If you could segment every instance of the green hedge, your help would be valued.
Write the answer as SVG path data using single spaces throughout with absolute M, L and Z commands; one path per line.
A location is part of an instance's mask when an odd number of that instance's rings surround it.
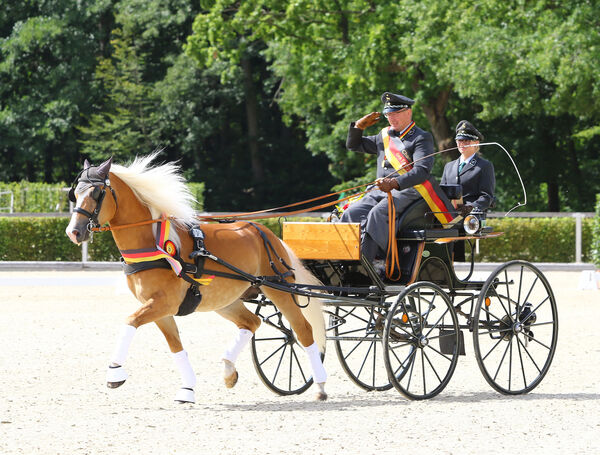
M 591 260 L 596 266 L 596 267 L 600 268 L 600 194 L 597 194 L 597 200 L 595 210 L 595 216 L 592 223 L 592 230 L 591 253 Z
M 22 181 L 18 182 L 4 183 L 0 182 L 0 192 L 12 192 L 14 199 L 13 211 L 17 213 L 40 213 L 69 212 L 68 192 L 66 189 L 69 185 L 63 182 L 52 184 Z M 198 202 L 195 210 L 202 211 L 204 208 L 204 183 L 193 183 L 189 182 L 188 186 Z M 10 202 L 10 196 L 6 194 L 0 194 L 0 208 L 8 207 Z M 5 208 L 2 212 L 8 212 Z
M 575 218 L 489 218 L 486 223 L 496 232 L 503 232 L 504 234 L 497 238 L 483 240 L 479 242 L 479 254 L 475 260 L 482 262 L 503 262 L 515 259 L 522 259 L 534 262 L 562 262 L 569 263 L 575 261 Z M 582 219 L 582 262 L 591 262 L 592 228 L 593 219 L 586 218 Z
M 575 218 L 490 218 L 487 223 L 497 231 L 501 231 L 505 234 L 498 238 L 480 241 L 480 253 L 476 260 L 480 262 L 503 262 L 514 259 L 523 259 L 535 262 L 575 262 Z M 64 232 L 70 218 L 64 217 L 32 218 L 0 217 L 0 261 L 81 261 L 81 251 L 79 247 L 71 243 Z M 89 259 L 93 261 L 118 261 L 119 254 L 110 233 L 95 233 L 93 242 L 88 247 Z M 600 217 L 583 219 L 582 231 L 582 254 L 584 262 L 591 262 L 593 258 L 592 230 L 596 229 L 600 235 Z M 281 234 L 280 226 L 283 219 L 271 219 L 259 220 L 277 234 Z M 320 221 L 316 218 L 289 218 L 290 221 Z
M 80 247 L 72 243 L 66 235 L 65 230 L 69 222 L 69 217 L 49 217 L 39 218 L 25 217 L 21 218 L 13 217 L 0 217 L 0 261 L 81 261 L 82 255 Z M 90 261 L 117 261 L 120 255 L 112 237 L 111 233 L 99 233 L 94 235 L 93 242 L 88 244 L 88 255 Z

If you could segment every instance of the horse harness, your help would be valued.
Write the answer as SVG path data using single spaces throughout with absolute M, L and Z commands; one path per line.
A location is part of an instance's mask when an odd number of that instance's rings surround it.
M 178 277 L 187 281 L 190 285 L 176 315 L 183 316 L 193 313 L 201 302 L 202 296 L 199 286 L 208 285 L 216 277 L 220 277 L 250 282 L 252 287 L 258 287 L 267 281 L 283 283 L 287 277 L 293 276 L 293 270 L 276 252 L 272 244 L 261 229 L 255 223 L 247 222 L 259 232 L 268 256 L 270 265 L 275 274 L 271 276 L 254 276 L 226 262 L 209 252 L 206 248 L 204 242 L 204 234 L 199 225 L 192 226 L 188 232 L 193 240 L 193 250 L 189 257 L 194 263 L 188 263 L 180 256 L 175 247 L 160 248 L 165 244 L 164 237 L 158 241 L 156 250 L 151 251 L 147 258 L 137 257 L 137 261 L 128 263 L 139 250 L 133 251 L 122 251 L 124 274 L 129 275 L 156 268 L 172 269 Z M 207 258 L 230 269 L 233 273 L 218 271 L 205 268 L 205 262 Z M 281 273 L 275 266 L 272 253 L 287 270 Z M 164 233 L 163 221 L 159 221 L 157 237 Z M 168 224 L 169 220 L 165 218 L 164 223 Z M 155 251 L 160 254 L 152 255 Z
M 71 202 L 76 203 L 76 198 L 75 196 L 76 188 L 81 186 L 81 190 L 84 191 L 91 187 L 93 188 L 91 196 L 96 202 L 96 207 L 92 213 L 80 207 L 75 207 L 72 211 L 88 217 L 89 221 L 87 228 L 91 236 L 96 228 L 100 227 L 98 219 L 106 193 L 106 189 L 110 189 L 117 208 L 118 206 L 117 197 L 110 183 L 108 176 L 101 176 L 96 167 L 90 166 L 79 173 L 73 182 L 67 196 Z

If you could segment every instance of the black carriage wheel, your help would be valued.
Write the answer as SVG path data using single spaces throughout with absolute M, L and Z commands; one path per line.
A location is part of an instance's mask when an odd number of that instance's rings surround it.
M 336 308 L 335 314 L 330 317 L 330 328 L 333 328 L 333 338 L 338 359 L 342 367 L 350 379 L 361 388 L 370 391 L 378 391 L 389 390 L 392 386 L 387 376 L 381 346 L 381 342 L 385 321 L 385 313 L 380 306 L 364 304 L 365 306 L 346 307 L 342 306 Z
M 311 367 L 306 352 L 298 341 L 287 320 L 284 319 L 280 311 L 271 303 L 267 301 L 260 301 L 255 312 L 263 321 L 252 339 L 251 348 L 253 364 L 261 380 L 270 390 L 279 395 L 289 395 L 300 394 L 306 391 L 313 383 Z
M 405 289 L 398 297 L 387 316 L 383 338 L 384 359 L 388 375 L 393 386 L 406 397 L 413 400 L 421 400 L 431 398 L 440 393 L 448 384 L 456 367 L 459 353 L 459 328 L 457 315 L 447 294 L 438 286 L 429 282 L 417 282 Z
M 551 287 L 542 272 L 527 261 L 515 260 L 499 266 L 488 278 L 482 288 L 473 317 L 474 325 L 473 335 L 475 353 L 479 367 L 486 381 L 498 392 L 510 395 L 524 394 L 534 389 L 545 376 L 550 366 L 556 349 L 558 333 L 558 321 L 556 303 Z

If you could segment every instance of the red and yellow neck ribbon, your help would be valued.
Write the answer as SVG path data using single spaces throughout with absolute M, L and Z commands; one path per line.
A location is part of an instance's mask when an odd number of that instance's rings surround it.
M 401 141 L 415 125 L 414 120 L 399 136 L 395 137 L 388 136 L 390 127 L 383 128 L 381 132 L 384 145 L 385 157 L 392 165 L 399 175 L 403 175 L 413 168 L 411 161 Z M 453 219 L 444 203 L 438 196 L 429 180 L 426 180 L 422 183 L 414 186 L 415 190 L 423 197 L 431 210 L 436 217 L 441 223 L 443 227 L 448 227 Z
M 175 274 L 179 277 L 183 271 L 181 263 L 173 256 L 177 256 L 177 250 L 174 242 L 168 240 L 171 227 L 171 223 L 168 218 L 164 217 L 157 224 L 156 244 L 154 248 L 146 248 L 131 250 L 122 250 L 121 254 L 126 264 L 154 261 L 164 259 L 169 263 Z M 214 279 L 214 275 L 210 275 L 205 278 L 199 278 L 191 277 L 201 285 L 208 285 Z

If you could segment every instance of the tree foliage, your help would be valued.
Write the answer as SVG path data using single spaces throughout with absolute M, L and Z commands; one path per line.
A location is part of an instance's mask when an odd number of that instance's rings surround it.
M 111 153 L 121 161 L 162 147 L 164 159 L 181 161 L 188 179 L 205 182 L 207 210 L 246 210 L 281 205 L 327 192 L 332 187 L 373 180 L 373 158 L 345 151 L 345 140 L 348 123 L 379 107 L 382 91 L 402 92 L 416 99 L 414 116 L 418 124 L 433 133 L 440 151 L 453 146 L 453 126 L 463 118 L 472 120 L 491 142 L 503 143 L 518 163 L 528 191 L 528 210 L 591 210 L 596 192 L 600 191 L 600 62 L 598 58 L 600 5 L 591 1 L 522 0 L 473 2 L 386 0 L 200 0 L 97 0 L 89 3 L 66 0 L 32 0 L 7 3 L 0 13 L 0 180 L 70 181 L 85 156 L 98 161 Z M 508 209 L 522 199 L 519 182 L 508 158 L 496 146 L 485 146 L 482 151 L 496 165 L 500 209 Z M 435 173 L 441 175 L 443 164 L 455 151 L 438 157 Z M 384 126 L 383 121 L 367 133 Z
M 597 148 L 574 140 L 574 136 L 581 131 L 593 132 L 598 122 L 598 77 L 598 5 L 583 0 L 563 5 L 551 0 L 496 2 L 491 0 L 457 5 L 451 1 L 427 0 L 421 2 L 345 0 L 280 2 L 276 0 L 251 0 L 240 3 L 230 0 L 216 0 L 196 19 L 193 36 L 188 40 L 190 53 L 207 66 L 223 58 L 236 63 L 250 42 L 263 41 L 268 48 L 264 52 L 281 83 L 278 100 L 288 120 L 296 115 L 307 129 L 309 148 L 316 153 L 325 153 L 333 163 L 332 173 L 343 181 L 363 175 L 374 163 L 344 151 L 343 142 L 349 122 L 380 106 L 379 95 L 387 90 L 410 94 L 417 100 L 416 117 L 421 125 L 427 120 L 441 150 L 452 145 L 452 125 L 462 118 L 469 118 L 481 125 L 488 138 L 506 144 L 521 163 L 530 193 L 535 194 L 545 185 L 550 208 L 558 209 L 561 197 L 564 205 L 581 209 L 592 203 L 593 192 L 574 190 L 578 183 L 595 179 L 598 168 L 581 165 L 580 153 L 586 161 L 598 162 Z M 483 151 L 492 154 L 503 183 L 510 187 L 517 181 L 508 161 L 490 147 Z M 515 129 L 524 135 L 515 138 Z

